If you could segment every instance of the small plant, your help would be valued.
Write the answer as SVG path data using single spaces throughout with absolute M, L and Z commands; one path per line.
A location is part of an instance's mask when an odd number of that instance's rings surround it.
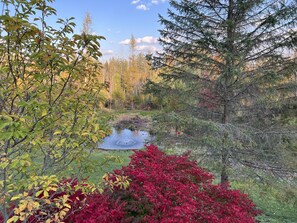
M 10 204 L 9 213 L 11 213 L 7 222 L 8 223 L 14 222 L 19 223 L 23 222 L 34 223 L 44 223 L 62 222 L 66 219 L 85 207 L 86 205 L 86 198 L 92 196 L 96 189 L 92 186 L 86 183 L 80 183 L 76 178 L 59 180 L 54 176 L 46 176 L 42 177 L 34 177 L 35 181 L 27 187 L 27 191 L 17 195 L 12 198 Z M 0 222 L 2 222 L 3 218 L 0 213 Z

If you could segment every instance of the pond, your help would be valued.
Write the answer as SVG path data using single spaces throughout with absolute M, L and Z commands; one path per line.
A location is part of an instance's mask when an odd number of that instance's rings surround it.
M 128 129 L 116 130 L 114 127 L 112 130 L 112 134 L 104 138 L 102 143 L 99 143 L 98 146 L 99 149 L 110 150 L 126 150 L 139 149 L 144 148 L 144 145 L 150 142 L 153 137 L 148 133 L 149 132 L 136 130 L 132 131 Z

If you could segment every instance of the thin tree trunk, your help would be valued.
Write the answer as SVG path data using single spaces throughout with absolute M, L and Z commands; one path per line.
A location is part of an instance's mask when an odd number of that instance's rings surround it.
M 223 187 L 227 187 L 228 181 L 229 180 L 228 173 L 228 168 L 229 164 L 228 160 L 229 156 L 228 152 L 228 148 L 225 146 L 228 139 L 228 133 L 224 133 L 224 136 L 222 144 L 223 145 L 221 151 L 221 160 L 222 164 L 221 175 L 221 184 Z M 228 103 L 225 103 L 224 107 L 224 111 L 223 116 L 222 123 L 225 124 L 228 122 L 229 114 Z
M 8 167 L 5 167 L 3 170 L 2 174 L 3 182 L 3 190 L 1 194 L 1 201 L 3 198 L 3 206 L 2 211 L 4 223 L 5 222 L 7 221 L 9 217 L 7 208 L 7 204 L 5 195 L 7 191 L 7 173 Z M 5 158 L 7 158 L 8 154 L 8 149 L 10 146 L 10 140 L 6 140 L 4 148 Z

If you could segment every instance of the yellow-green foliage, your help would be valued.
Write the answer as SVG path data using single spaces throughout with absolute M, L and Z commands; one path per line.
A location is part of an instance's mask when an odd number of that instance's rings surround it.
M 23 199 L 16 199 L 19 203 L 19 218 L 25 218 L 24 210 L 29 212 L 39 208 L 41 204 L 35 200 L 24 196 L 24 192 L 28 187 L 31 177 L 41 177 L 53 174 L 57 174 L 66 169 L 71 162 L 83 163 L 88 151 L 96 146 L 97 142 L 110 132 L 109 126 L 107 124 L 108 118 L 99 111 L 104 100 L 101 93 L 104 86 L 99 78 L 101 74 L 101 64 L 97 61 L 101 55 L 99 41 L 105 37 L 87 34 L 74 34 L 74 25 L 73 18 L 57 20 L 58 28 L 49 27 L 46 19 L 56 15 L 56 11 L 50 6 L 53 0 L 18 1 L 12 0 L 3 1 L 4 13 L 0 17 L 0 145 L 0 210 L 6 222 L 8 218 L 8 202 L 18 194 L 22 194 Z

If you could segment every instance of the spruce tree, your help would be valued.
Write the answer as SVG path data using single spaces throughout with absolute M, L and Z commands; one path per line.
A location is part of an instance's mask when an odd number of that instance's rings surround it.
M 286 1 L 268 0 L 171 0 L 167 18 L 160 16 L 160 22 L 163 26 L 160 41 L 163 48 L 163 52 L 152 58 L 153 67 L 161 70 L 162 81 L 158 83 L 152 83 L 148 85 L 149 91 L 163 97 L 163 102 L 167 109 L 166 114 L 159 119 L 163 127 L 173 127 L 186 133 L 183 137 L 187 143 L 199 144 L 206 148 L 206 156 L 219 159 L 221 163 L 221 183 L 228 182 L 228 168 L 235 162 L 255 168 L 284 171 L 277 159 L 278 154 L 273 149 L 263 145 L 262 141 L 268 134 L 267 116 L 263 116 L 266 121 L 260 122 L 258 117 L 268 111 L 273 116 L 270 101 L 277 101 L 286 99 L 292 96 L 292 89 L 296 89 L 296 84 L 290 81 L 296 67 L 296 58 L 290 56 L 297 46 L 296 24 L 297 20 L 297 2 L 293 0 Z M 275 147 L 282 138 L 274 138 Z M 264 150 L 270 150 L 269 157 Z M 285 93 L 279 94 L 282 89 Z

